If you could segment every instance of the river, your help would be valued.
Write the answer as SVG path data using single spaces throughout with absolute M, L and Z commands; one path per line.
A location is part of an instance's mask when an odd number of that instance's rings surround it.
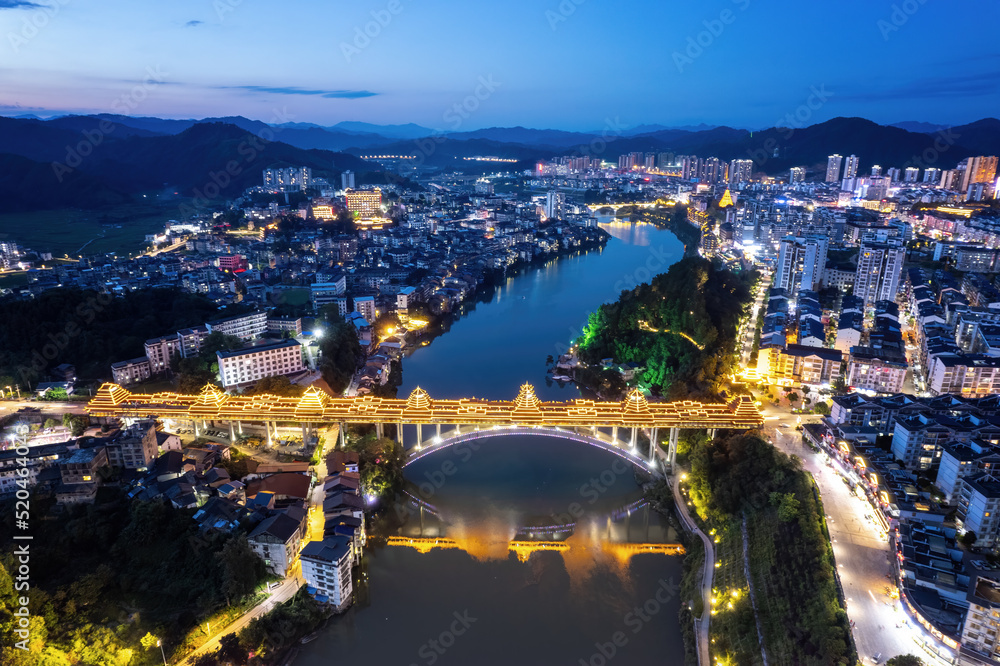
M 408 666 L 574 665 L 638 665 L 683 663 L 683 646 L 677 619 L 681 558 L 662 554 L 633 554 L 634 544 L 676 543 L 678 536 L 645 506 L 635 506 L 645 477 L 606 451 L 551 437 L 511 436 L 480 440 L 424 457 L 407 468 L 406 473 L 432 507 L 424 511 L 409 503 L 396 508 L 406 519 L 399 533 L 414 545 L 372 547 L 367 550 L 367 584 L 361 588 L 356 604 L 342 616 L 333 619 L 315 640 L 302 647 L 294 666 L 326 666 L 337 662 Z M 467 309 L 445 334 L 405 359 L 402 398 L 418 385 L 435 397 L 513 399 L 521 382 L 532 382 L 543 400 L 564 400 L 579 397 L 576 388 L 546 381 L 546 355 L 558 356 L 579 333 L 590 311 L 680 259 L 684 249 L 674 236 L 651 225 L 602 224 L 613 236 L 603 250 L 556 260 L 507 280 L 488 298 Z

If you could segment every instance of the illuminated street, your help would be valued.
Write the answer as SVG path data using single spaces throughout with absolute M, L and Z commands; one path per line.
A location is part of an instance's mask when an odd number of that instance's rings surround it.
M 915 653 L 929 663 L 948 663 L 941 661 L 932 661 L 933 656 L 920 647 L 921 637 L 928 638 L 923 629 L 907 618 L 898 602 L 887 593 L 894 587 L 888 540 L 880 536 L 880 529 L 871 517 L 873 510 L 867 502 L 857 497 L 835 468 L 826 465 L 827 455 L 815 452 L 802 442 L 801 433 L 794 430 L 795 415 L 772 407 L 762 409 L 767 423 L 765 430 L 781 450 L 802 459 L 804 469 L 812 474 L 819 487 L 840 577 L 847 600 L 847 608 L 859 657 L 866 659 L 881 652 L 883 659 L 899 654 Z M 803 418 L 814 423 L 820 419 L 816 415 Z

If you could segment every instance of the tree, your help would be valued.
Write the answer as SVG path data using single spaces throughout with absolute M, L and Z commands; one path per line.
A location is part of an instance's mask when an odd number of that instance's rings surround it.
M 962 544 L 969 548 L 973 547 L 978 538 L 975 532 L 970 530 L 961 535 L 960 540 Z
M 907 654 L 903 655 L 898 655 L 886 661 L 886 666 L 923 666 L 923 661 L 919 658 L 911 654 Z
M 264 575 L 264 566 L 262 561 L 251 549 L 245 536 L 240 536 L 227 542 L 217 557 L 223 566 L 222 591 L 228 605 L 252 593 L 258 582 Z
M 778 517 L 781 522 L 789 522 L 796 519 L 798 515 L 800 503 L 795 497 L 794 493 L 784 493 L 772 492 L 770 496 L 770 504 L 778 507 Z
M 55 427 L 59 424 L 55 419 L 47 418 L 43 424 L 43 428 L 47 429 Z
M 294 397 L 298 397 L 302 395 L 305 389 L 301 386 L 297 385 L 291 383 L 287 376 L 279 375 L 280 376 L 266 377 L 261 379 L 251 388 L 244 391 L 243 395 L 254 395 L 269 394 L 279 396 Z
M 155 646 L 160 642 L 158 638 L 153 635 L 149 632 L 148 632 L 140 639 L 140 643 L 145 650 L 149 650 L 151 647 Z
M 817 403 L 814 407 L 814 412 L 821 415 L 825 416 L 829 416 L 831 413 L 831 409 L 829 403 L 822 401 Z

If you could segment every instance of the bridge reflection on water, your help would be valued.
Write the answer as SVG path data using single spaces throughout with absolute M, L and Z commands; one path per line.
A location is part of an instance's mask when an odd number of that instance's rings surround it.
M 541 520 L 532 525 L 519 526 L 499 520 L 484 521 L 479 518 L 468 522 L 460 515 L 450 515 L 445 519 L 436 507 L 410 496 L 412 519 L 402 528 L 401 533 L 387 538 L 386 546 L 410 548 L 425 554 L 437 549 L 464 551 L 478 560 L 508 559 L 512 552 L 520 562 L 527 562 L 533 554 L 541 552 L 559 552 L 567 562 L 581 557 L 592 560 L 612 558 L 625 567 L 634 555 L 645 554 L 682 555 L 685 551 L 672 527 L 661 523 L 660 518 L 647 501 L 640 500 L 601 516 L 584 516 L 580 522 L 563 523 Z

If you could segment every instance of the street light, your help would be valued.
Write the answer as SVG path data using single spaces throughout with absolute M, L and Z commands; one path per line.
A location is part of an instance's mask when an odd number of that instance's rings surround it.
M 157 639 L 157 646 L 160 647 L 161 651 L 161 655 L 163 659 L 164 666 L 167 666 L 167 663 L 161 640 Z

